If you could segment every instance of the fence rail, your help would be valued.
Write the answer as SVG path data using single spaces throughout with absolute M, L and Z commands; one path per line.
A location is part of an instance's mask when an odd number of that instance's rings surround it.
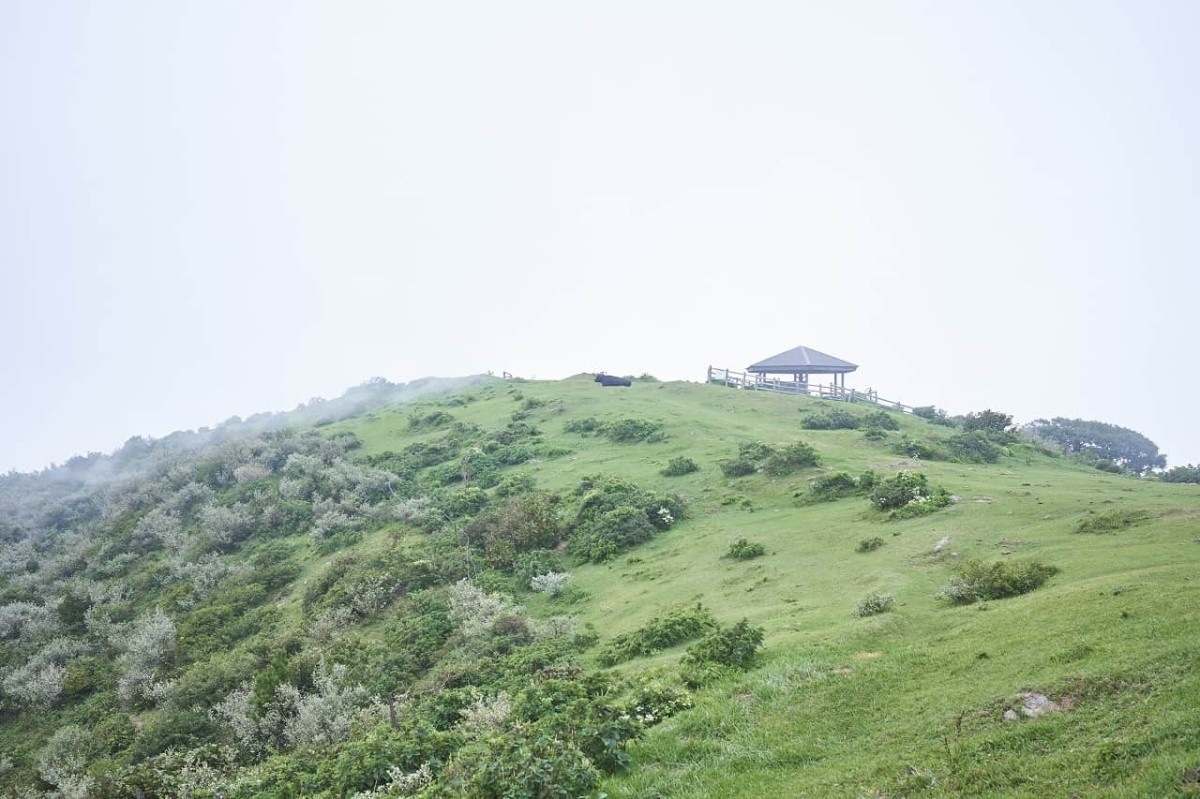
M 864 403 L 905 413 L 912 413 L 912 407 L 890 400 L 882 398 L 873 390 L 862 391 L 837 385 L 810 384 L 810 383 L 769 378 L 760 375 L 709 366 L 706 382 L 744 390 L 767 391 L 777 393 L 810 396 L 840 401 Z

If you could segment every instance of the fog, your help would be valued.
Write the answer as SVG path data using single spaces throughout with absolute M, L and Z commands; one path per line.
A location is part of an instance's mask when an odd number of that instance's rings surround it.
M 1193 3 L 543 3 L 9 2 L 0 6 L 0 276 L 0 469 L 33 469 L 93 450 L 110 451 L 134 434 L 156 436 L 332 396 L 377 374 L 396 382 L 497 371 L 550 379 L 590 370 L 702 381 L 708 364 L 736 369 L 800 344 L 861 364 L 846 384 L 912 405 L 933 403 L 956 413 L 994 407 L 1025 421 L 1050 415 L 1098 419 L 1143 431 L 1177 464 L 1200 461 L 1200 428 L 1191 417 L 1198 381 L 1190 351 L 1200 188 L 1194 84 L 1200 9 Z

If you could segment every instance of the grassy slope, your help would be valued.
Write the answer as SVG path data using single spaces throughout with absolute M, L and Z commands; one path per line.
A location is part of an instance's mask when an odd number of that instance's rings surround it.
M 1032 453 L 1005 457 L 996 465 L 921 463 L 919 467 L 963 501 L 933 516 L 891 524 L 865 520 L 862 498 L 799 508 L 794 498 L 815 471 L 778 480 L 758 475 L 728 481 L 715 465 L 745 440 L 808 441 L 822 453 L 822 469 L 887 471 L 915 467 L 854 431 L 801 431 L 799 411 L 820 408 L 821 401 L 686 384 L 637 383 L 632 389 L 603 389 L 586 378 L 485 388 L 465 407 L 451 409 L 456 418 L 495 428 L 515 409 L 513 392 L 550 402 L 530 414 L 546 440 L 575 450 L 571 456 L 515 468 L 535 475 L 540 488 L 568 490 L 587 474 L 613 473 L 685 495 L 691 518 L 612 563 L 575 569 L 575 582 L 589 594 L 577 611 L 606 637 L 635 628 L 675 603 L 703 601 L 725 622 L 747 617 L 768 630 L 762 666 L 736 682 L 705 691 L 693 709 L 652 730 L 633 752 L 638 766 L 604 786 L 612 797 L 995 795 L 1164 796 L 1180 790 L 1183 769 L 1200 767 L 1200 606 L 1200 492 L 1198 488 L 1121 478 Z M 1047 587 L 1026 596 L 961 609 L 933 599 L 958 559 L 1037 556 L 1063 570 Z M 618 445 L 562 432 L 562 421 L 583 416 L 644 418 L 665 421 L 668 440 L 655 444 Z M 404 407 L 334 425 L 360 435 L 368 453 L 394 449 L 437 433 L 411 434 Z M 1088 511 L 1117 507 L 1147 509 L 1154 519 L 1112 535 L 1075 535 L 1074 524 Z M 1002 707 L 1024 689 L 1075 702 L 1072 710 L 1014 723 L 1001 721 Z M 895 594 L 896 611 L 866 620 L 850 615 L 857 600 L 873 589 Z M 769 555 L 744 563 L 721 558 L 731 541 L 743 536 L 766 544 Z M 658 470 L 681 453 L 696 459 L 702 471 L 680 478 L 663 478 Z M 918 438 L 945 432 L 919 419 L 905 418 L 902 431 Z M 679 650 L 625 665 L 638 671 L 676 662 Z M 884 548 L 864 555 L 853 551 L 858 540 L 877 535 L 887 540 Z M 751 500 L 752 512 L 720 501 L 739 494 Z M 944 558 L 930 554 L 943 535 L 952 541 Z

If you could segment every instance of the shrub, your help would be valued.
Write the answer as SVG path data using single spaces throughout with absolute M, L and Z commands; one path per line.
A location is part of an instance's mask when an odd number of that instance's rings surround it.
M 1200 465 L 1189 465 L 1183 466 L 1177 466 L 1163 473 L 1160 477 L 1163 482 L 1178 483 L 1200 483 Z
M 682 607 L 674 609 L 662 617 L 655 617 L 635 631 L 616 636 L 603 647 L 598 656 L 598 662 L 603 666 L 612 666 L 639 657 L 648 655 L 695 638 L 718 629 L 718 624 L 710 611 L 700 603 L 692 607 Z
M 860 481 L 847 472 L 835 472 L 816 477 L 811 480 L 809 496 L 813 501 L 833 501 L 842 497 L 852 495 L 860 491 Z
M 926 476 L 922 473 L 901 471 L 891 477 L 879 480 L 867 496 L 873 507 L 885 512 L 889 520 L 899 520 L 918 517 L 932 513 L 948 505 L 951 500 L 944 488 L 929 486 Z
M 415 410 L 409 417 L 408 424 L 409 430 L 415 430 L 432 429 L 445 426 L 451 424 L 454 420 L 453 415 L 447 412 L 439 410 L 436 410 L 423 414 Z
M 939 446 L 933 442 L 927 441 L 919 441 L 903 437 L 892 446 L 892 452 L 914 459 L 939 461 L 947 459 L 947 453 Z
M 564 432 L 570 433 L 585 434 L 594 433 L 601 429 L 602 423 L 597 419 L 593 417 L 585 417 L 587 418 L 569 420 L 563 425 Z
M 747 619 L 743 619 L 731 627 L 719 629 L 709 634 L 687 650 L 684 660 L 684 664 L 715 664 L 745 670 L 751 666 L 764 638 L 764 629 L 750 626 Z
M 695 472 L 699 470 L 698 465 L 690 458 L 681 456 L 681 457 L 672 458 L 665 469 L 660 473 L 666 476 L 681 476 Z
M 951 458 L 956 461 L 964 463 L 994 463 L 998 461 L 1002 451 L 1000 447 L 991 441 L 986 434 L 977 430 L 971 430 L 958 433 L 946 439 L 945 444 Z
M 961 426 L 964 431 L 977 431 L 993 433 L 1002 433 L 1008 430 L 1012 425 L 1012 415 L 994 411 L 988 409 L 980 412 L 970 413 L 962 418 Z
M 763 442 L 755 441 L 751 442 L 745 442 L 739 445 L 738 458 L 754 462 L 763 460 L 775 454 L 775 448 Z
M 858 602 L 853 615 L 860 617 L 865 617 L 882 614 L 891 610 L 894 604 L 894 597 L 889 594 L 872 592 L 867 595 Z
M 958 604 L 969 604 L 979 600 L 993 600 L 1029 593 L 1042 585 L 1059 570 L 1036 560 L 1002 561 L 987 563 L 977 560 L 972 560 L 962 563 L 956 575 L 937 596 Z
M 629 482 L 613 478 L 589 477 L 582 480 L 574 495 L 580 498 L 568 541 L 568 549 L 580 560 L 603 561 L 628 547 L 647 540 L 655 530 L 665 530 L 684 515 L 685 508 L 678 496 L 673 494 L 657 495 L 643 490 Z
M 746 560 L 751 559 L 765 555 L 766 551 L 764 546 L 760 543 L 748 541 L 746 538 L 740 538 L 739 540 L 731 544 L 728 551 L 727 556 L 737 560 Z
M 1143 522 L 1149 519 L 1150 515 L 1145 510 L 1126 509 L 1113 509 L 1099 513 L 1091 512 L 1077 523 L 1074 532 L 1090 534 L 1109 534 Z
M 876 410 L 868 413 L 862 417 L 862 426 L 870 429 L 889 430 L 895 431 L 900 429 L 899 423 L 893 414 L 883 410 Z
M 565 591 L 571 578 L 570 572 L 549 572 L 530 578 L 529 587 L 534 593 L 545 593 L 551 596 L 558 596 Z
M 550 549 L 535 549 L 518 555 L 513 564 L 513 574 L 519 584 L 528 587 L 534 577 L 558 571 L 561 566 L 561 557 Z
M 779 477 L 786 476 L 800 469 L 815 466 L 819 463 L 818 453 L 809 445 L 803 442 L 797 442 L 787 446 L 768 457 L 764 465 L 764 471 L 772 476 Z
M 614 556 L 620 551 L 646 541 L 653 536 L 655 528 L 643 510 L 629 506 L 623 506 L 606 512 L 598 518 L 583 523 L 572 533 L 567 548 L 581 561 L 602 562 Z
M 693 706 L 688 691 L 659 679 L 642 677 L 634 686 L 632 696 L 625 704 L 625 712 L 647 727 L 652 726 Z
M 826 430 L 857 429 L 863 425 L 863 419 L 854 413 L 842 410 L 833 410 L 820 413 L 807 415 L 801 421 L 801 425 L 804 429 L 815 430 Z
M 603 427 L 602 432 L 607 438 L 616 443 L 657 442 L 665 439 L 662 422 L 627 418 L 606 423 Z
M 731 478 L 754 474 L 757 470 L 757 466 L 753 461 L 742 458 L 738 458 L 733 460 L 722 461 L 719 465 L 724 475 Z
M 930 422 L 942 426 L 954 427 L 954 422 L 948 417 L 946 411 L 937 408 L 932 406 L 922 406 L 913 408 L 913 414 Z
M 871 427 L 864 431 L 863 438 L 869 441 L 882 441 L 887 439 L 888 435 L 885 430 L 875 427 Z
M 885 543 L 883 539 L 877 536 L 867 539 L 862 539 L 856 547 L 856 551 L 862 553 L 873 551 L 882 547 Z

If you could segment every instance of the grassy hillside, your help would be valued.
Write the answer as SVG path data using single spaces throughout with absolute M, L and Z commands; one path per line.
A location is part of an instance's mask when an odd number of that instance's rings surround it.
M 317 428 L 318 435 L 237 444 L 176 465 L 134 501 L 127 492 L 95 502 L 106 509 L 36 544 L 16 539 L 6 545 L 3 622 L 5 675 L 32 661 L 63 669 L 58 691 L 35 692 L 8 678 L 0 739 L 8 753 L 7 786 L 50 789 L 57 773 L 45 763 L 77 730 L 102 741 L 57 784 L 62 795 L 81 783 L 94 795 L 171 794 L 160 774 L 191 750 L 200 789 L 238 796 L 350 795 L 379 786 L 397 795 L 568 796 L 578 784 L 613 797 L 910 796 L 1195 796 L 1200 764 L 1200 577 L 1200 487 L 1107 474 L 1004 435 L 994 464 L 915 459 L 896 452 L 942 452 L 956 431 L 913 417 L 890 416 L 891 431 L 803 429 L 805 417 L 848 409 L 840 404 L 691 384 L 636 381 L 631 389 L 603 388 L 582 377 L 556 382 L 485 382 L 447 398 L 387 405 Z M 614 640 L 701 604 L 726 632 L 742 619 L 764 632 L 761 649 L 748 670 L 679 664 L 705 633 L 625 659 L 611 657 Z M 1058 569 L 1043 586 L 1022 595 L 958 605 L 938 596 L 967 562 L 1032 562 Z M 916 471 L 949 496 L 945 508 L 895 521 L 868 500 L 866 485 Z M 296 696 L 275 730 L 244 738 L 210 710 L 245 681 L 257 692 L 242 722 L 266 723 L 278 685 L 295 687 Z M 752 442 L 811 445 L 818 465 L 790 468 L 760 457 L 752 474 L 729 478 L 721 467 Z M 139 663 L 134 641 L 164 615 L 174 630 L 169 655 Z M 645 543 L 597 549 L 594 530 L 628 520 Z M 563 594 L 530 593 L 527 576 L 553 569 L 572 575 Z M 815 501 L 812 480 L 844 472 L 851 478 L 841 499 Z M 479 634 L 455 584 L 465 577 L 477 607 L 499 602 Z M 521 789 L 515 778 L 551 761 L 558 769 L 539 787 Z M 890 608 L 872 616 L 855 612 L 869 594 L 890 596 Z M 52 605 L 59 617 L 40 638 L 30 619 Z M 764 553 L 742 560 L 728 554 L 742 538 Z M 700 467 L 677 477 L 662 474 L 679 457 Z M 588 505 L 614 497 L 621 506 L 593 517 Z M 628 721 L 653 693 L 654 718 Z M 343 730 L 330 709 L 339 700 L 347 717 Z M 337 694 L 332 664 L 347 667 Z

